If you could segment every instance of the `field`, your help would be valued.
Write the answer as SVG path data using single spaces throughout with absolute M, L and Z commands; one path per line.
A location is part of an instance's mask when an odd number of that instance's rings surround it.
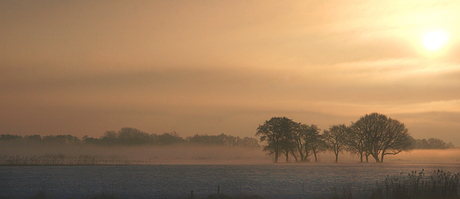
M 428 183 L 423 184 L 419 174 L 411 174 L 412 171 L 425 171 L 423 177 L 425 181 L 430 179 L 432 173 L 438 169 L 444 171 L 434 179 L 450 181 L 457 179 L 457 184 L 451 184 L 446 187 L 458 187 L 458 175 L 453 174 L 460 172 L 458 165 L 444 164 L 368 164 L 349 163 L 345 164 L 271 164 L 249 165 L 147 165 L 91 166 L 10 166 L 0 167 L 0 198 L 28 198 L 43 192 L 51 198 L 86 198 L 103 194 L 112 195 L 121 198 L 189 198 L 192 190 L 195 198 L 205 198 L 212 194 L 223 194 L 233 197 L 238 197 L 246 195 L 257 195 L 264 198 L 329 198 L 348 195 L 354 198 L 367 198 L 388 195 L 387 192 L 409 195 L 415 193 L 411 183 L 419 182 L 418 190 L 438 190 Z M 450 177 L 441 178 L 449 173 Z
M 272 159 L 268 156 L 259 148 L 230 147 L 218 146 L 178 145 L 159 147 L 161 146 L 134 146 L 126 147 L 118 146 L 106 147 L 102 146 L 80 145 L 16 145 L 13 143 L 3 143 L 0 146 L 0 165 L 16 166 L 35 165 L 120 165 L 171 164 L 272 164 Z M 415 150 L 405 153 L 401 153 L 397 155 L 389 155 L 385 156 L 385 163 L 401 163 L 405 164 L 432 163 L 460 163 L 460 149 L 447 149 L 445 150 Z M 355 163 L 359 161 L 358 157 L 345 152 L 339 155 L 339 163 Z M 335 158 L 332 153 L 327 152 L 325 153 L 320 153 L 318 159 L 318 163 L 333 163 Z M 369 163 L 376 162 L 371 157 Z M 295 162 L 291 158 L 291 163 Z
M 371 158 L 369 163 L 358 163 L 358 157 L 345 153 L 339 156 L 339 163 L 334 163 L 334 154 L 326 153 L 321 154 L 318 163 L 283 163 L 273 164 L 271 158 L 258 149 L 226 147 L 197 146 L 155 147 L 122 147 L 54 146 L 38 147 L 34 146 L 18 148 L 2 145 L 0 157 L 0 193 L 0 198 L 89 198 L 94 197 L 141 198 L 190 198 L 193 190 L 193 198 L 258 197 L 272 199 L 283 198 L 391 198 L 398 194 L 407 198 L 421 198 L 413 194 L 425 191 L 428 195 L 436 192 L 457 193 L 458 184 L 454 183 L 460 171 L 459 162 L 459 150 L 419 150 L 386 157 L 386 163 L 375 163 Z M 439 191 L 430 181 L 432 174 L 439 169 L 443 175 L 436 175 L 437 182 L 448 182 L 448 191 Z M 423 170 L 423 175 L 419 174 Z

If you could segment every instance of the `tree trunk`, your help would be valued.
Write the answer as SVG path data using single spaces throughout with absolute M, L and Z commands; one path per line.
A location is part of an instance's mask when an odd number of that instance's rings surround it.
M 366 153 L 366 163 L 370 162 L 369 161 L 369 154 Z
M 338 153 L 335 153 L 336 159 L 335 158 L 335 163 L 338 163 Z
M 313 151 L 315 160 L 315 162 L 319 161 L 317 159 L 317 155 L 316 151 Z
M 305 151 L 304 156 L 304 161 L 309 161 L 308 158 L 309 154 L 310 155 L 307 149 L 305 149 L 304 153 Z
M 289 153 L 290 152 L 286 151 L 286 163 L 290 162 L 289 161 Z
M 278 161 L 278 155 L 279 157 L 278 151 L 275 151 L 275 158 L 274 162 L 277 163 Z
M 302 154 L 301 161 L 306 162 L 304 161 L 308 161 L 308 158 L 309 154 L 306 150 L 304 154 Z
M 380 162 L 378 155 L 374 155 L 373 153 L 372 157 L 373 156 L 377 163 L 381 163 Z
M 361 152 L 360 155 L 360 161 L 362 164 L 363 160 L 363 152 Z
M 380 160 L 383 164 L 384 154 L 385 156 L 385 150 L 383 150 L 381 156 Z
M 304 161 L 305 158 L 303 153 L 301 149 L 299 149 L 300 161 Z M 297 158 L 296 159 L 297 161 Z
M 298 159 L 296 155 L 295 154 L 293 149 L 291 149 L 291 153 L 295 159 L 296 162 L 298 162 Z

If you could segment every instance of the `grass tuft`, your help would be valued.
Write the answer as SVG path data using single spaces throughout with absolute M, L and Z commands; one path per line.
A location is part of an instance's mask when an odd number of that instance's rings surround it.
M 383 184 L 377 184 L 377 187 L 372 191 L 371 198 L 374 199 L 429 199 L 433 198 L 442 199 L 459 199 L 460 173 L 455 174 L 443 171 L 438 169 L 427 175 L 423 169 L 421 172 L 413 171 L 410 173 L 400 173 L 399 175 L 386 178 Z

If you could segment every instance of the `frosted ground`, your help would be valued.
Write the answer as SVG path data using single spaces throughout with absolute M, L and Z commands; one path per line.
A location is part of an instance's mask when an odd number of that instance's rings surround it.
M 141 163 L 149 165 L 110 165 L 88 166 L 0 166 L 0 197 L 26 198 L 40 192 L 44 192 L 51 197 L 60 198 L 83 198 L 97 194 L 104 193 L 115 194 L 122 198 L 188 198 L 193 190 L 196 197 L 205 197 L 211 194 L 216 194 L 219 188 L 220 193 L 235 196 L 247 194 L 251 195 L 256 194 L 266 198 L 306 198 L 329 197 L 336 191 L 341 195 L 343 187 L 352 189 L 354 197 L 368 197 L 376 182 L 382 182 L 388 175 L 393 176 L 404 172 L 419 171 L 423 169 L 428 172 L 439 169 L 455 173 L 460 172 L 460 155 L 459 150 L 418 150 L 393 156 L 386 156 L 384 164 L 376 164 L 371 158 L 369 163 L 358 163 L 358 157 L 345 153 L 340 155 L 338 164 L 332 163 L 334 159 L 333 154 L 327 153 L 320 154 L 319 163 L 283 163 L 273 164 L 269 156 L 265 155 L 260 149 L 251 149 L 220 147 L 202 147 L 192 146 L 170 147 L 156 147 L 80 148 L 72 146 L 51 146 L 47 148 L 23 148 L 19 149 L 9 146 L 3 146 L 0 155 L 17 155 L 23 157 L 32 155 L 63 154 L 70 157 L 80 155 L 89 155 L 106 158 L 128 160 L 145 160 Z
M 376 182 L 384 180 L 387 175 L 397 175 L 402 172 L 407 172 L 418 170 L 432 171 L 438 169 L 453 172 L 460 172 L 460 166 L 452 164 L 356 164 L 296 164 L 258 165 L 142 165 L 120 166 L 38 166 L 0 167 L 0 197 L 27 198 L 43 190 L 47 195 L 58 198 L 83 198 L 102 193 L 115 194 L 120 197 L 125 198 L 188 198 L 193 190 L 196 197 L 205 197 L 210 194 L 216 194 L 219 188 L 220 193 L 235 196 L 247 194 L 256 194 L 266 198 L 306 198 L 329 197 L 333 195 L 335 189 L 340 195 L 344 187 L 350 187 L 355 197 L 368 197 Z

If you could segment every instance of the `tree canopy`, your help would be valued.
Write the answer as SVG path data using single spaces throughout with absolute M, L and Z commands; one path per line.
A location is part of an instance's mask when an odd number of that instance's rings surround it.
M 372 113 L 361 117 L 357 122 L 353 123 L 353 129 L 356 133 L 358 135 L 362 136 L 364 147 L 365 152 L 373 157 L 378 162 L 383 162 L 384 156 L 387 155 L 395 155 L 403 151 L 407 151 L 412 149 L 412 140 L 413 140 L 404 124 L 394 119 L 388 117 L 382 114 L 376 113 Z
M 280 155 L 283 153 L 286 155 L 286 161 L 288 161 L 289 155 L 291 151 L 291 147 L 293 146 L 292 142 L 292 138 L 296 125 L 291 119 L 284 117 L 274 117 L 262 124 L 257 129 L 256 136 L 260 136 L 260 141 L 267 141 L 268 145 L 264 146 L 263 150 L 269 153 L 274 155 L 274 161 L 277 162 Z
M 325 130 L 323 134 L 323 137 L 326 143 L 327 148 L 331 150 L 334 154 L 336 158 L 335 157 L 335 162 L 338 162 L 338 157 L 339 153 L 344 151 L 347 149 L 348 141 L 349 128 L 345 125 L 344 124 L 340 125 L 334 125 L 329 128 L 329 130 Z

